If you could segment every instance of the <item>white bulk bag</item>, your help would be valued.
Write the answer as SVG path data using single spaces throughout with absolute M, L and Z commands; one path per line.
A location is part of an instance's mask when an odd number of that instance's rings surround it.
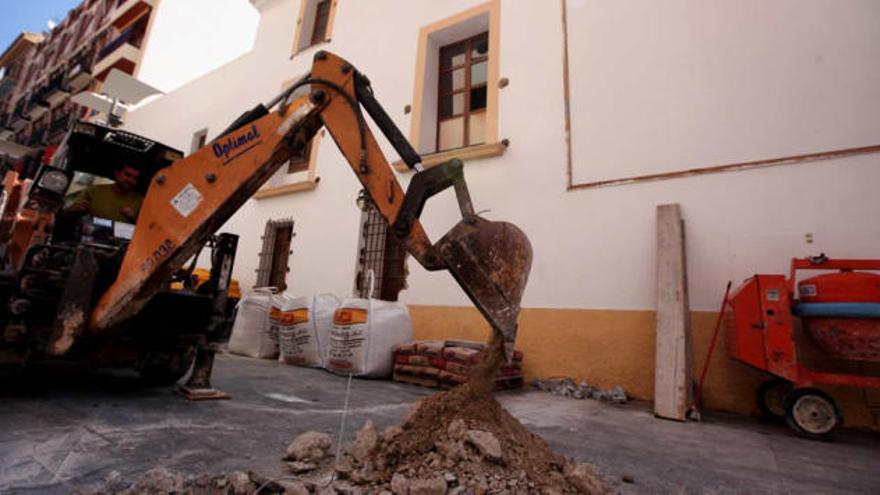
M 334 313 L 339 304 L 339 299 L 331 294 L 325 294 L 294 298 L 283 294 L 276 297 L 273 306 L 279 309 L 278 333 L 280 353 L 279 360 L 288 364 L 317 367 L 323 366 Z
M 332 294 L 319 294 L 314 297 L 313 309 L 315 330 L 317 336 L 321 359 L 321 367 L 326 361 L 335 312 L 340 305 L 341 301 L 338 297 Z
M 229 352 L 255 358 L 275 358 L 278 353 L 277 339 L 273 339 L 269 326 L 269 312 L 275 288 L 258 288 L 244 295 L 238 304 L 237 312 L 228 346 Z
M 406 305 L 396 302 L 390 302 L 372 299 L 348 298 L 341 303 L 334 316 L 325 368 L 330 371 L 339 374 L 378 378 L 390 377 L 393 369 L 393 348 L 412 339 L 413 329 Z

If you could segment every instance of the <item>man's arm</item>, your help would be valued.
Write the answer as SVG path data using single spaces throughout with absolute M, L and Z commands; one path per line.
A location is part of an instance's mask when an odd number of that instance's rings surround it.
M 69 206 L 65 206 L 65 210 L 75 213 L 86 213 L 90 211 L 92 200 L 89 187 L 72 196 Z
M 132 223 L 136 222 L 141 206 L 143 202 L 143 196 L 137 193 L 136 193 L 135 199 L 130 206 L 123 206 L 120 208 L 120 212 L 126 219 Z

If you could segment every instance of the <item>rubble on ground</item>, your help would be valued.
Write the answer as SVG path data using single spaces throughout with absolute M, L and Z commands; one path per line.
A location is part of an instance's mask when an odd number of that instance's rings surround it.
M 313 473 L 301 473 L 299 477 L 313 493 L 371 494 L 380 493 L 399 495 L 530 494 L 605 493 L 609 490 L 590 465 L 575 463 L 552 451 L 542 439 L 530 432 L 500 406 L 491 395 L 480 394 L 471 388 L 464 386 L 423 399 L 413 406 L 402 424 L 388 427 L 380 433 L 370 420 L 356 433 L 354 441 L 344 449 L 338 461 L 328 452 L 320 466 L 316 466 Z M 303 434 L 311 438 L 314 432 Z
M 619 384 L 608 390 L 603 390 L 584 381 L 577 384 L 571 378 L 550 378 L 548 379 L 535 379 L 532 383 L 533 387 L 556 395 L 580 400 L 587 399 L 592 399 L 619 404 L 626 403 L 629 399 L 624 389 Z
M 499 341 L 491 350 L 467 383 L 447 391 L 430 396 L 413 405 L 401 424 L 387 428 L 380 434 L 369 420 L 356 435 L 354 442 L 343 451 L 339 461 L 327 457 L 325 464 L 334 467 L 336 479 L 330 486 L 338 492 L 353 493 L 432 494 L 446 495 L 451 494 L 604 493 L 609 490 L 590 465 L 576 463 L 552 451 L 544 440 L 529 431 L 503 408 L 493 396 L 494 374 L 504 357 Z
M 310 431 L 298 436 L 294 441 L 290 443 L 286 449 L 286 455 L 284 459 L 308 463 L 321 460 L 325 457 L 331 445 L 331 439 L 329 435 L 325 433 Z
M 335 495 L 381 494 L 386 495 L 583 494 L 609 493 L 609 489 L 590 465 L 576 463 L 552 451 L 545 441 L 528 430 L 504 409 L 493 396 L 493 373 L 504 355 L 499 344 L 466 384 L 419 400 L 409 411 L 401 424 L 387 427 L 380 433 L 370 420 L 356 434 L 353 442 L 342 450 L 337 460 L 331 439 L 326 433 L 309 431 L 292 440 L 281 457 L 290 473 L 286 478 L 270 480 L 253 473 L 235 472 L 222 476 L 189 478 L 161 469 L 151 471 L 124 493 L 174 493 L 239 494 L 268 493 Z M 121 490 L 111 489 L 98 493 L 117 493 Z M 114 488 L 121 485 L 116 478 Z
M 98 489 L 78 491 L 79 495 L 102 495 L 106 494 L 123 495 L 156 495 L 179 494 L 219 495 L 254 495 L 258 490 L 261 494 L 309 495 L 313 493 L 319 493 L 313 483 L 290 479 L 273 480 L 253 472 L 235 471 L 225 474 L 213 475 L 185 476 L 180 473 L 160 467 L 149 471 L 134 483 L 124 480 L 118 472 L 114 471 L 107 477 L 104 485 Z

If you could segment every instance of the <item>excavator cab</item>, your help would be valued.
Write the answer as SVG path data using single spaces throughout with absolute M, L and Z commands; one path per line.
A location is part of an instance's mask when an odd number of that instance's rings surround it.
M 44 157 L 43 164 L 36 172 L 33 186 L 29 193 L 29 204 L 42 211 L 54 210 L 66 196 L 91 184 L 96 181 L 113 181 L 115 169 L 121 164 L 131 166 L 140 172 L 136 190 L 145 195 L 151 179 L 160 170 L 184 156 L 181 152 L 159 143 L 131 133 L 97 124 L 82 121 L 75 123 L 61 144 Z
M 237 237 L 228 234 L 208 235 L 201 246 L 211 251 L 211 264 L 216 266 L 197 284 L 193 283 L 195 263 L 169 276 L 141 312 L 110 334 L 92 338 L 85 329 L 89 314 L 99 296 L 115 281 L 135 228 L 135 224 L 66 210 L 72 198 L 94 184 L 111 183 L 121 163 L 136 170 L 138 179 L 133 189 L 144 196 L 155 175 L 183 157 L 182 152 L 138 135 L 95 123 L 78 122 L 73 125 L 60 146 L 46 154 L 40 166 L 22 178 L 13 170 L 5 185 L 17 185 L 18 197 L 4 204 L 4 217 L 12 220 L 0 226 L 4 266 L 0 273 L 0 298 L 8 303 L 0 308 L 0 364 L 61 360 L 88 361 L 104 366 L 133 367 L 150 383 L 171 383 L 182 377 L 192 364 L 198 346 L 227 338 L 236 300 L 230 300 L 223 284 L 218 284 L 221 264 L 229 265 L 234 258 Z
M 56 215 L 53 231 L 53 239 L 57 242 L 98 242 L 119 246 L 130 240 L 134 227 L 134 220 L 129 221 L 92 216 L 84 212 L 71 212 L 70 206 L 84 190 L 94 185 L 113 183 L 117 171 L 121 166 L 130 167 L 137 175 L 137 182 L 134 187 L 134 192 L 141 196 L 145 196 L 152 177 L 160 170 L 183 157 L 181 152 L 149 139 L 121 130 L 87 122 L 79 122 L 74 125 L 63 143 L 53 155 L 50 162 L 39 170 L 30 194 L 34 206 L 54 211 Z

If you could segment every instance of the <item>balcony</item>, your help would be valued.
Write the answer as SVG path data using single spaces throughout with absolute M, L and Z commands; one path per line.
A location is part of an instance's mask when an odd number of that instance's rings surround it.
M 46 136 L 46 128 L 40 129 L 34 129 L 26 143 L 27 146 L 32 147 L 38 147 L 44 144 L 44 140 Z
M 92 70 L 88 55 L 82 57 L 75 62 L 74 62 L 67 73 L 65 83 L 66 87 L 74 94 L 79 92 L 87 88 L 91 82 L 92 78 Z
M 122 31 L 118 36 L 103 47 L 98 54 L 94 70 L 98 79 L 103 80 L 112 68 L 117 68 L 129 74 L 133 73 L 136 64 L 140 56 L 140 47 L 144 37 L 146 22 L 138 21 L 132 26 Z M 149 20 L 145 17 L 143 21 Z
M 67 131 L 70 122 L 71 112 L 69 112 L 54 118 L 51 122 L 48 128 L 48 139 L 52 142 L 56 141 L 55 138 L 63 134 Z
M 25 114 L 26 99 L 22 98 L 17 103 L 8 124 L 8 128 L 15 132 L 22 130 L 31 121 Z
M 118 28 L 122 28 L 129 24 L 144 12 L 149 10 L 155 7 L 156 0 L 119 0 L 116 5 L 110 13 L 108 17 L 108 23 L 112 26 Z
M 32 120 L 35 120 L 39 118 L 49 111 L 49 105 L 45 98 L 46 98 L 48 86 L 36 90 L 24 108 L 25 115 Z
M 63 71 L 59 71 L 52 75 L 45 89 L 45 100 L 48 104 L 50 108 L 54 108 L 59 104 L 65 101 L 70 96 L 70 92 L 65 83 L 65 75 Z
M 14 136 L 14 132 L 6 126 L 12 121 L 12 114 L 0 116 L 0 140 L 10 140 Z
M 0 99 L 4 98 L 8 94 L 14 89 L 18 81 L 10 75 L 7 75 L 0 79 Z

